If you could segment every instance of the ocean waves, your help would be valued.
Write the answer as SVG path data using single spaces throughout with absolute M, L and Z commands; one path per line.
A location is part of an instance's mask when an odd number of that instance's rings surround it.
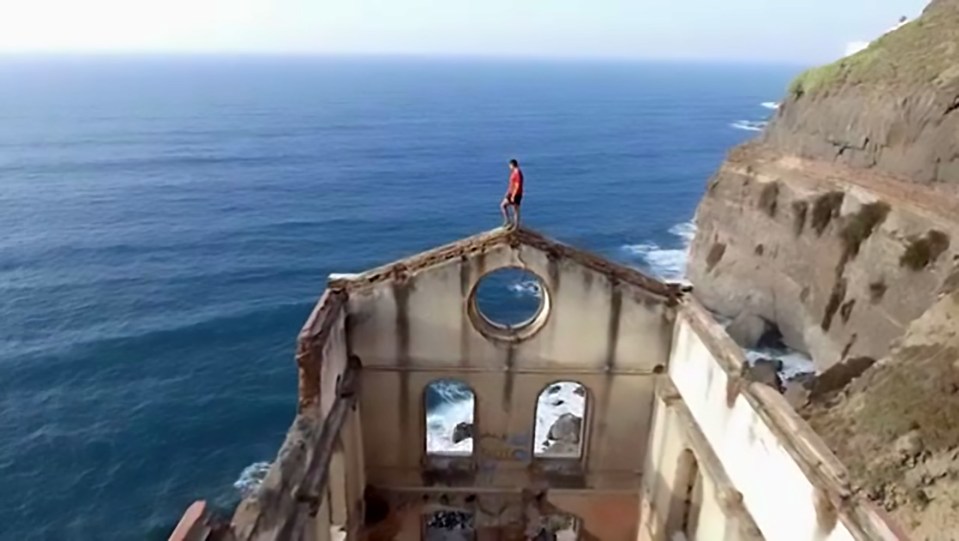
M 675 225 L 668 230 L 673 239 L 666 247 L 653 242 L 647 242 L 623 246 L 622 250 L 628 255 L 630 259 L 637 260 L 656 277 L 668 281 L 684 281 L 689 247 L 695 235 L 695 224 L 691 222 L 684 222 Z
M 754 132 L 762 132 L 769 124 L 769 120 L 767 117 L 766 119 L 738 120 L 730 124 L 730 127 L 738 130 Z M 760 104 L 761 107 L 772 111 L 778 111 L 781 105 L 779 102 L 766 101 Z
M 740 121 L 733 122 L 730 126 L 736 129 L 747 131 L 760 132 L 764 130 L 767 126 L 769 122 L 765 121 L 738 120 Z

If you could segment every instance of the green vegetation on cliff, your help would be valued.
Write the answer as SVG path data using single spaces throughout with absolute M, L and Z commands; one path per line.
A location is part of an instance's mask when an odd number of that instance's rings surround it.
M 919 19 L 906 24 L 897 30 L 886 34 L 876 40 L 865 50 L 830 64 L 810 69 L 796 78 L 789 87 L 790 96 L 797 97 L 824 92 L 847 85 L 870 84 L 878 87 L 900 83 L 912 85 L 932 85 L 937 87 L 959 80 L 959 7 L 955 1 L 935 2 Z

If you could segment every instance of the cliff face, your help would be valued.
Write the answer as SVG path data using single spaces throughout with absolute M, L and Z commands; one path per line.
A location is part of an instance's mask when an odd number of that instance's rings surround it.
M 915 540 L 955 539 L 959 531 L 959 381 L 959 290 L 944 295 L 913 325 L 890 355 L 869 369 L 843 391 L 814 401 L 802 413 L 849 469 L 856 490 L 886 509 L 901 526 L 907 529 Z M 958 273 L 953 281 L 952 287 L 959 283 Z
M 762 138 L 733 151 L 711 181 L 696 215 L 698 234 L 693 242 L 688 273 L 703 304 L 725 315 L 755 314 L 778 326 L 789 346 L 811 353 L 820 368 L 827 368 L 847 358 L 882 358 L 910 323 L 930 306 L 955 266 L 959 240 L 959 0 L 935 0 L 921 18 L 877 40 L 869 48 L 840 62 L 804 73 L 791 85 L 780 109 Z
M 893 174 L 907 181 L 959 185 L 959 29 L 959 1 L 939 0 L 930 5 L 920 18 L 878 39 L 866 50 L 833 64 L 813 69 L 801 75 L 791 85 L 779 113 L 762 139 L 769 147 L 785 153 Z

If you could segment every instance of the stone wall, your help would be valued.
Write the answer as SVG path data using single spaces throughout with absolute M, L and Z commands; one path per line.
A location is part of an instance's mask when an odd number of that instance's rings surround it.
M 619 520 L 616 529 L 592 516 L 624 498 L 635 506 L 650 418 L 655 374 L 664 371 L 671 337 L 673 292 L 640 276 L 584 255 L 560 254 L 563 247 L 532 236 L 514 242 L 486 242 L 483 236 L 460 244 L 464 252 L 420 268 L 417 259 L 374 271 L 365 276 L 387 273 L 390 279 L 349 288 L 349 342 L 351 352 L 363 360 L 363 387 L 377 389 L 376 393 L 362 393 L 362 410 L 376 414 L 363 417 L 367 472 L 371 484 L 388 487 L 464 485 L 479 488 L 513 490 L 545 485 L 562 477 L 562 487 L 587 489 L 588 493 L 549 494 L 550 500 L 583 520 L 589 532 L 605 531 L 603 539 L 633 539 L 636 521 Z M 474 288 L 483 275 L 510 266 L 533 272 L 542 282 L 545 310 L 521 339 L 511 340 L 490 333 L 471 313 Z M 451 378 L 468 384 L 475 396 L 474 453 L 471 457 L 437 459 L 427 456 L 424 393 L 430 382 Z M 538 396 L 557 381 L 577 382 L 585 388 L 587 399 L 583 448 L 585 461 L 534 457 L 536 408 Z M 352 284 L 361 284 L 367 279 L 360 275 Z M 457 479 L 440 471 L 459 472 Z M 487 523 L 496 519 L 482 516 Z

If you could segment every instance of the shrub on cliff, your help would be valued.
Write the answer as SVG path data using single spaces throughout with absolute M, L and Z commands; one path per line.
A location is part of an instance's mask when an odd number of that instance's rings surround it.
M 936 260 L 950 246 L 950 239 L 946 234 L 936 230 L 929 230 L 924 237 L 913 238 L 906 250 L 900 258 L 900 265 L 909 268 L 914 271 L 918 271 L 924 269 Z
M 881 201 L 863 205 L 858 212 L 849 217 L 842 229 L 840 235 L 844 245 L 844 255 L 849 259 L 854 258 L 859 252 L 862 243 L 871 236 L 875 229 L 884 221 L 890 210 L 889 205 Z

